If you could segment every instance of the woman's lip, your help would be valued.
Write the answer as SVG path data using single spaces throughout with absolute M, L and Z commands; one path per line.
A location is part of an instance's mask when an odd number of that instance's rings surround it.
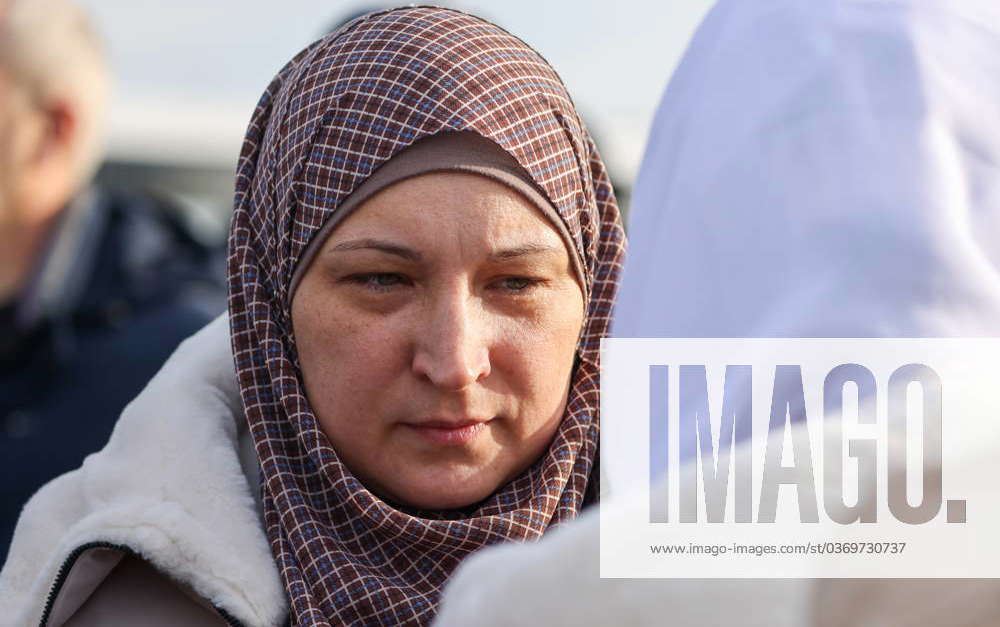
M 484 431 L 489 421 L 467 421 L 457 422 L 435 421 L 428 421 L 419 423 L 403 423 L 403 426 L 412 430 L 420 436 L 425 439 L 438 444 L 454 445 L 467 443 L 471 441 Z

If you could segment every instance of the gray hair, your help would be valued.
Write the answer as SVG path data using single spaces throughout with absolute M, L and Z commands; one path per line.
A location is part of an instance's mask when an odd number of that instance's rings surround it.
M 75 174 L 80 185 L 86 182 L 97 168 L 103 153 L 103 130 L 109 83 L 108 73 L 102 44 L 85 13 L 69 0 L 0 0 L 0 71 L 6 74 L 16 88 L 22 89 L 29 98 L 44 104 L 61 98 L 72 103 L 78 115 L 78 142 Z

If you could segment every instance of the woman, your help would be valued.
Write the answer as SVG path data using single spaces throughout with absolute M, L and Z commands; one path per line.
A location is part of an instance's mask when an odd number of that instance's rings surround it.
M 487 544 L 537 538 L 596 499 L 598 349 L 614 299 L 624 239 L 606 171 L 559 78 L 537 53 L 496 26 L 450 9 L 408 8 L 366 15 L 301 52 L 271 83 L 252 117 L 240 159 L 230 243 L 230 333 L 243 416 L 233 422 L 233 387 L 218 348 L 224 322 L 216 322 L 186 344 L 124 415 L 107 448 L 39 493 L 25 508 L 2 579 L 0 602 L 22 624 L 127 623 L 169 615 L 168 623 L 274 625 L 288 618 L 295 625 L 429 624 L 444 584 L 461 559 Z M 146 598 L 137 614 L 127 601 L 138 593 Z

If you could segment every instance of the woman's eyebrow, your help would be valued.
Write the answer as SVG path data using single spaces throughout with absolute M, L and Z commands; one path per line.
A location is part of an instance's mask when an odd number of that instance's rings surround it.
M 362 250 L 375 250 L 400 257 L 410 261 L 418 262 L 422 260 L 422 255 L 418 252 L 402 245 L 388 241 L 369 238 L 351 240 L 339 243 L 328 249 L 328 252 L 340 252 Z
M 327 252 L 345 252 L 361 250 L 374 250 L 397 256 L 410 261 L 419 262 L 424 258 L 420 252 L 394 242 L 369 238 L 341 242 L 329 248 Z M 537 243 L 528 243 L 493 251 L 489 256 L 490 260 L 501 261 L 531 255 L 557 253 L 561 249 L 557 246 Z
M 495 251 L 490 254 L 491 260 L 505 260 L 528 255 L 539 254 L 554 253 L 559 252 L 560 247 L 556 246 L 536 243 L 528 243 Z

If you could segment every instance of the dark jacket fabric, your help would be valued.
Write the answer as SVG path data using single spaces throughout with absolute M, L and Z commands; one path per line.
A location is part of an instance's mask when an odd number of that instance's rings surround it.
M 199 241 L 173 205 L 149 197 L 90 188 L 66 207 L 26 287 L 14 302 L 0 306 L 0 446 L 0 556 L 5 556 L 20 509 L 34 491 L 50 479 L 79 466 L 85 457 L 103 447 L 122 409 L 141 390 L 181 340 L 195 332 L 225 308 L 221 248 Z

